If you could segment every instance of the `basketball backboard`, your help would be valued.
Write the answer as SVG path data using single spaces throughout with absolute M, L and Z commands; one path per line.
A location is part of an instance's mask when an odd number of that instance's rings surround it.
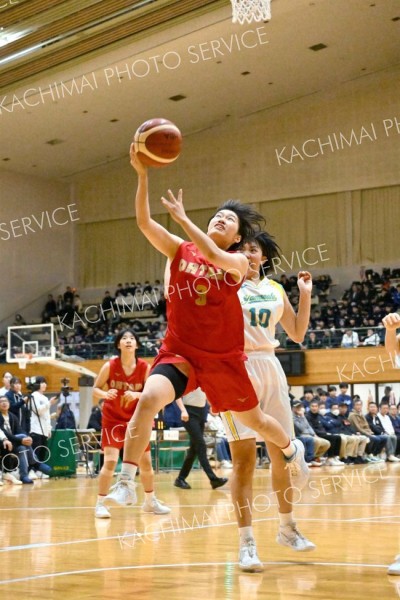
M 9 326 L 8 331 L 7 363 L 18 363 L 22 354 L 31 355 L 35 362 L 50 359 L 54 359 L 56 354 L 56 350 L 54 342 L 54 324 L 41 324 L 37 325 Z

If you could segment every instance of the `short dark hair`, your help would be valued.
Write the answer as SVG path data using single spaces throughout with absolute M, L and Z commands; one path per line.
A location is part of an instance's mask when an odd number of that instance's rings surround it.
M 10 380 L 10 384 L 11 386 L 18 383 L 22 383 L 21 379 L 19 377 L 13 376 Z
M 37 378 L 36 376 L 36 379 L 35 383 L 39 384 L 39 385 L 43 383 L 47 383 L 47 381 L 45 377 L 43 376 L 38 376 Z
M 320 403 L 318 399 L 314 398 L 314 399 L 310 401 L 310 407 L 311 405 L 311 404 L 315 404 L 319 405 L 319 403 Z
M 331 385 L 329 386 L 328 387 L 328 392 L 337 391 L 337 390 L 336 386 L 332 385 Z
M 340 402 L 339 404 L 339 408 L 344 406 L 345 407 L 347 408 L 347 404 L 344 402 Z
M 340 388 L 344 388 L 348 389 L 349 385 L 346 383 L 340 383 L 339 386 Z

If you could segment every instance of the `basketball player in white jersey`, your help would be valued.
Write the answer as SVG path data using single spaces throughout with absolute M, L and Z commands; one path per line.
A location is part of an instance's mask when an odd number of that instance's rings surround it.
M 385 348 L 390 355 L 394 356 L 395 364 L 397 368 L 400 368 L 400 334 L 397 334 L 397 331 L 400 327 L 400 313 L 391 313 L 383 318 L 382 322 L 386 329 L 385 338 Z M 388 575 L 400 575 L 400 554 L 395 557 L 394 561 L 388 568 Z
M 279 344 L 275 337 L 276 326 L 279 321 L 290 338 L 299 344 L 303 340 L 309 324 L 311 300 L 312 282 L 310 273 L 303 271 L 298 274 L 298 283 L 300 294 L 298 311 L 296 315 L 282 286 L 264 275 L 267 263 L 272 264 L 272 258 L 279 255 L 278 246 L 266 232 L 261 232 L 253 239 L 246 242 L 242 250 L 248 258 L 249 266 L 247 276 L 238 293 L 243 311 L 245 330 L 245 352 L 248 357 L 246 367 L 263 411 L 277 419 L 291 439 L 294 437 L 293 420 L 286 377 L 274 351 Z M 240 541 L 239 566 L 243 571 L 254 572 L 263 570 L 263 566 L 258 557 L 252 527 L 253 496 L 252 483 L 256 459 L 255 445 L 256 433 L 239 422 L 231 412 L 221 413 L 230 445 L 233 463 L 233 475 L 231 479 L 231 492 L 239 528 Z M 295 482 L 291 483 L 290 471 L 281 457 L 278 448 L 272 444 L 266 444 L 272 464 L 272 486 L 277 497 L 280 525 L 276 541 L 297 551 L 309 551 L 315 548 L 314 544 L 300 534 L 293 519 L 293 487 L 296 491 L 296 503 L 300 492 Z

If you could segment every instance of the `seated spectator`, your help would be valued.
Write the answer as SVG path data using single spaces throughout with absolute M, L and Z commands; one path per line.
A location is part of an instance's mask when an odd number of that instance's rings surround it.
M 3 377 L 2 379 L 3 385 L 0 389 L 0 396 L 4 396 L 10 389 L 10 383 L 12 376 L 13 375 L 9 372 L 7 371 L 3 373 Z
M 327 466 L 343 466 L 343 463 L 339 459 L 341 441 L 341 437 L 336 434 L 331 434 L 325 429 L 323 418 L 326 412 L 324 404 L 319 403 L 318 399 L 313 399 L 310 403 L 310 409 L 308 413 L 306 413 L 306 417 L 317 436 L 328 441 L 330 446 L 327 450 L 327 456 L 328 458 L 325 464 Z
M 344 431 L 340 417 L 339 404 L 335 401 L 331 403 L 330 409 L 323 418 L 325 428 L 328 432 L 340 435 L 341 438 L 340 457 L 343 463 L 348 464 L 354 463 L 353 459 L 356 455 L 356 450 L 358 447 L 358 443 L 357 436 L 350 435 L 344 432 Z
M 346 383 L 341 383 L 340 382 L 339 387 L 340 392 L 336 399 L 339 405 L 343 403 L 347 405 L 347 410 L 346 415 L 347 417 L 352 409 L 352 399 L 350 395 L 348 393 L 349 385 Z
M 385 433 L 384 428 L 378 415 L 378 408 L 376 402 L 370 402 L 368 406 L 368 412 L 365 416 L 368 423 L 372 431 L 377 435 L 382 436 L 385 440 L 385 446 L 387 458 L 388 462 L 399 462 L 394 453 L 395 453 L 397 443 L 397 439 L 393 436 L 389 435 Z M 387 406 L 385 403 L 383 406 Z
M 382 425 L 384 433 L 390 437 L 392 441 L 390 448 L 393 448 L 392 456 L 388 454 L 388 461 L 393 462 L 400 462 L 400 459 L 395 456 L 397 452 L 397 448 L 399 444 L 400 437 L 396 435 L 393 422 L 389 415 L 389 404 L 381 403 L 379 410 L 378 418 Z M 388 449 L 388 443 L 387 446 Z
M 307 387 L 308 388 L 304 388 L 304 394 L 300 399 L 306 411 L 307 412 L 310 408 L 310 404 L 313 399 L 315 399 L 315 396 L 312 389 Z
M 75 311 L 79 314 L 82 314 L 83 310 L 83 305 L 82 300 L 81 300 L 79 295 L 77 294 L 75 294 L 73 300 L 73 307 Z
M 368 329 L 367 333 L 367 337 L 364 339 L 363 344 L 365 346 L 378 346 L 382 343 L 381 342 L 379 335 L 372 329 Z
M 39 463 L 36 459 L 32 450 L 32 438 L 22 431 L 15 415 L 9 412 L 9 400 L 4 396 L 0 398 L 0 428 L 7 438 L 12 444 L 12 451 L 18 456 L 19 464 L 20 479 L 23 484 L 32 484 L 33 480 L 28 475 L 29 467 L 34 467 L 43 473 L 47 474 L 52 470 L 49 466 L 43 463 Z M 14 483 L 13 476 L 7 472 L 3 477 Z
M 4 480 L 17 485 L 22 485 L 21 480 L 14 475 L 18 470 L 19 460 L 17 455 L 13 453 L 13 446 L 12 442 L 8 439 L 6 435 L 2 429 L 0 429 L 0 456 L 2 468 L 3 476 Z M 0 480 L 0 485 L 3 486 L 3 481 Z
M 328 412 L 330 410 L 333 403 L 338 403 L 337 396 L 337 387 L 332 385 L 331 385 L 329 386 L 328 387 L 328 395 L 326 399 L 326 408 Z
M 322 340 L 318 338 L 316 332 L 312 331 L 311 331 L 306 335 L 305 344 L 305 348 L 308 349 L 319 349 L 323 347 L 323 345 Z
M 385 436 L 375 435 L 362 412 L 362 402 L 359 396 L 354 396 L 353 401 L 353 410 L 349 416 L 349 421 L 355 430 L 368 437 L 370 441 L 366 448 L 366 454 L 367 452 L 366 460 L 369 462 L 380 462 L 383 460 L 379 456 L 386 443 Z
M 389 415 L 391 419 L 394 430 L 395 433 L 397 438 L 397 442 L 396 455 L 400 455 L 400 416 L 397 408 L 394 404 L 389 407 Z
M 15 319 L 13 325 L 14 326 L 21 326 L 26 324 L 26 322 L 24 318 L 23 318 L 21 314 L 17 314 L 15 315 Z
M 358 442 L 355 448 L 354 453 L 349 457 L 350 459 L 348 462 L 356 464 L 363 464 L 368 461 L 363 458 L 366 448 L 366 447 L 369 442 L 369 438 L 356 430 L 351 423 L 348 418 L 348 404 L 342 401 L 339 405 L 339 418 L 342 424 L 341 434 L 342 433 L 349 436 L 353 436 Z
M 293 402 L 293 418 L 295 434 L 303 443 L 306 449 L 305 456 L 305 460 L 312 466 L 320 466 L 322 465 L 314 459 L 323 455 L 327 451 L 331 444 L 325 439 L 318 437 L 305 416 L 305 409 L 301 401 L 297 400 Z M 308 441 L 312 439 L 312 444 Z
M 123 286 L 122 283 L 118 283 L 117 288 L 114 295 L 115 297 L 115 298 L 119 295 L 125 296 L 125 291 Z
M 342 338 L 341 345 L 344 348 L 354 348 L 359 346 L 359 338 L 357 332 L 350 330 L 352 329 L 347 329 L 344 334 Z
M 29 432 L 30 430 L 30 411 L 28 405 L 27 405 L 29 398 L 21 393 L 22 383 L 18 377 L 12 377 L 10 381 L 10 390 L 4 396 L 8 398 L 10 405 L 10 412 L 14 414 L 17 418 L 22 431 Z
M 62 295 L 58 295 L 56 303 L 57 311 L 57 315 L 61 315 L 63 313 L 64 309 L 64 304 L 65 306 L 64 300 Z

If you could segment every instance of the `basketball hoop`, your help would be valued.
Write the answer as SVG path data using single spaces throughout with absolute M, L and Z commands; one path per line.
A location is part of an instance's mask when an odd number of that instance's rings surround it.
M 252 22 L 259 22 L 271 20 L 271 12 L 270 8 L 271 0 L 231 0 L 232 8 L 232 22 L 235 23 L 237 22 L 242 25 L 246 22 L 250 24 Z
M 15 353 L 15 355 L 14 356 L 18 363 L 18 365 L 21 370 L 25 370 L 26 368 L 27 363 L 33 358 L 33 354 L 31 353 Z

